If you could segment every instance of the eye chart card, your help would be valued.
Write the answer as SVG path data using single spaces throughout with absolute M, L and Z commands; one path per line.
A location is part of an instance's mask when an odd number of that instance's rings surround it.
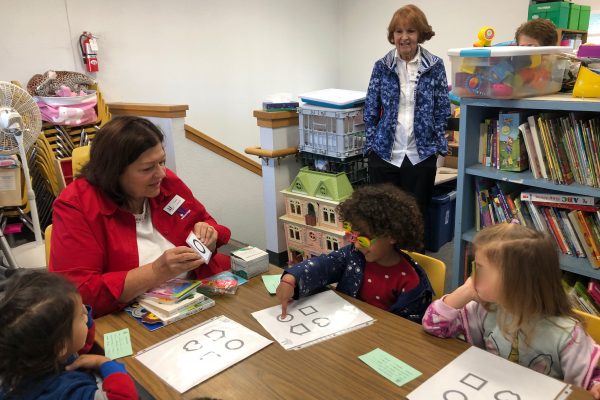
M 182 393 L 255 353 L 273 342 L 255 332 L 224 316 L 219 316 L 211 319 L 200 325 L 187 330 L 140 352 L 134 357 L 176 390 Z
M 285 350 L 295 350 L 368 325 L 374 322 L 375 320 L 330 290 L 295 301 L 288 306 L 286 318 L 281 319 L 281 305 L 251 313 L 257 320 Z
M 570 393 L 569 385 L 485 351 L 476 347 L 471 347 L 439 371 L 407 396 L 411 400 L 429 400 L 433 399 L 448 400 L 518 400 L 541 399 L 566 399 Z

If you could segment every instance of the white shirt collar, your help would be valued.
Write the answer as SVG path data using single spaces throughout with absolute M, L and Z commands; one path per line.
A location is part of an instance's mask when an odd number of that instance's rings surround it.
M 409 64 L 416 63 L 420 63 L 421 53 L 421 47 L 419 46 L 417 46 L 417 52 L 415 56 L 409 61 L 408 62 Z M 395 55 L 396 62 L 401 61 L 405 61 L 399 57 L 397 49 L 396 48 L 394 57 Z

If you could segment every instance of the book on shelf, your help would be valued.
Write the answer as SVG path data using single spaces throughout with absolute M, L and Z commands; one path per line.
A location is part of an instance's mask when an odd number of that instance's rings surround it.
M 548 172 L 546 168 L 547 161 L 543 150 L 540 136 L 537 128 L 537 124 L 534 116 L 528 116 L 528 122 L 532 136 L 532 139 L 539 164 L 542 178 L 548 179 Z
M 593 249 L 587 237 L 584 233 L 582 226 L 577 214 L 577 213 L 581 211 L 573 210 L 567 214 L 572 227 L 586 257 L 590 263 L 592 267 L 596 268 L 600 268 L 600 261 L 597 259 Z
M 574 289 L 577 295 L 577 298 L 582 307 L 583 311 L 596 316 L 600 316 L 600 313 L 596 304 L 587 291 L 585 285 L 579 280 L 574 283 Z
M 587 292 L 597 306 L 599 306 L 600 304 L 600 284 L 597 280 L 593 279 L 591 279 L 588 284 L 587 288 Z
M 529 162 L 529 166 L 531 171 L 533 175 L 536 179 L 542 178 L 538 157 L 536 152 L 531 130 L 527 121 L 518 126 L 524 139 L 524 142 Z
M 529 190 L 521 192 L 521 201 L 529 201 L 539 203 L 558 204 L 563 205 L 567 208 L 570 208 L 567 206 L 589 206 L 591 211 L 595 211 L 600 205 L 597 198 L 590 196 L 577 195 L 561 193 L 554 193 L 538 191 L 532 191 Z
M 565 210 L 556 209 L 555 211 L 560 219 L 565 235 L 568 239 L 572 249 L 577 257 L 582 258 L 586 257 L 585 253 L 579 239 L 569 218 L 568 217 L 568 212 Z
M 167 281 L 158 287 L 151 289 L 143 294 L 138 298 L 150 298 L 161 303 L 165 303 L 170 304 L 175 303 L 190 295 L 195 288 L 200 284 L 200 281 L 180 278 L 175 278 Z
M 498 113 L 498 119 L 486 118 L 480 125 L 478 160 L 485 166 L 515 172 L 530 169 L 534 178 L 550 180 L 556 184 L 567 185 L 574 183 L 600 188 L 600 117 L 591 117 L 574 113 L 542 113 L 525 117 L 523 112 L 503 112 Z
M 529 168 L 529 164 L 523 136 L 519 128 L 521 121 L 524 117 L 520 112 L 511 112 L 509 113 L 500 113 L 498 123 L 498 166 L 499 170 L 520 172 Z

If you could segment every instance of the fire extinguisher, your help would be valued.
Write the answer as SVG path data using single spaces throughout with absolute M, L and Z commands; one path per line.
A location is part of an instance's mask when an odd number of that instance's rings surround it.
M 85 65 L 88 72 L 98 72 L 99 66 L 97 57 L 98 47 L 96 39 L 92 33 L 84 31 L 82 35 L 80 35 L 79 39 L 79 43 L 83 61 Z

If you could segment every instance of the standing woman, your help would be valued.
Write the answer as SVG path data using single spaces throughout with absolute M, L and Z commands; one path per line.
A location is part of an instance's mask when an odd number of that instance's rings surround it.
M 388 41 L 396 47 L 375 63 L 369 84 L 364 113 L 366 128 L 366 139 L 365 152 L 368 156 L 370 183 L 392 183 L 415 196 L 422 213 L 426 211 L 432 197 L 436 171 L 437 154 L 447 155 L 447 142 L 445 131 L 450 113 L 450 106 L 445 68 L 442 60 L 419 45 L 435 35 L 422 10 L 414 5 L 407 5 L 395 11 L 388 28 Z

